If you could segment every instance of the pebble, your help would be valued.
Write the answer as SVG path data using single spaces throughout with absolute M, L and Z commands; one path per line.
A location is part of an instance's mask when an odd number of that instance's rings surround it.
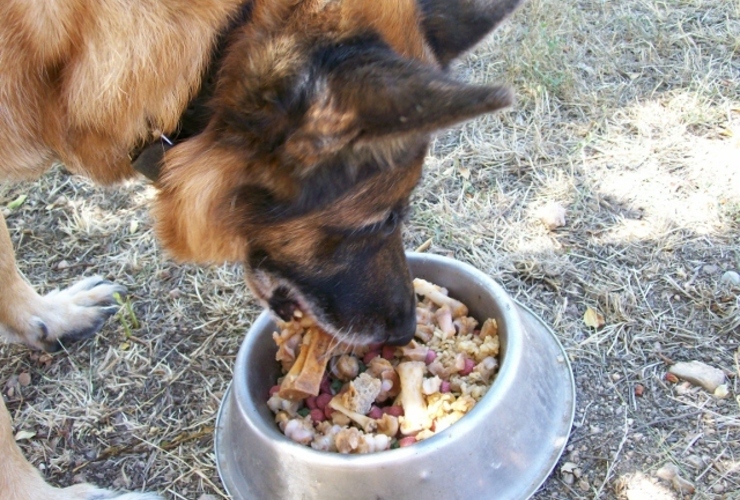
M 712 393 L 721 385 L 725 382 L 725 376 L 723 371 L 699 361 L 691 361 L 689 362 L 680 362 L 676 363 L 669 368 L 668 372 L 679 378 L 700 386 Z
M 70 266 L 69 262 L 65 260 L 61 260 L 56 266 L 58 270 L 63 270 L 69 268 Z
M 722 384 L 718 386 L 717 387 L 713 392 L 714 397 L 721 399 L 727 398 L 729 394 L 729 390 L 727 384 Z
M 670 481 L 674 489 L 680 493 L 685 494 L 692 494 L 695 490 L 694 484 L 682 478 L 679 474 L 679 468 L 675 465 L 670 463 L 665 465 L 656 471 L 656 476 L 663 480 Z
M 725 284 L 736 287 L 740 287 L 740 274 L 734 271 L 726 271 L 720 279 L 720 283 Z
M 709 275 L 717 273 L 719 271 L 719 267 L 715 265 L 708 264 L 708 265 L 703 266 L 702 270 L 705 274 Z
M 656 476 L 661 479 L 669 481 L 673 479 L 677 475 L 679 471 L 676 465 L 670 463 L 663 466 L 656 471 Z
M 18 382 L 22 387 L 26 387 L 30 385 L 31 383 L 31 377 L 29 373 L 27 372 L 22 372 L 18 377 Z
M 701 469 L 706 465 L 703 459 L 697 455 L 688 455 L 683 461 L 690 466 L 695 469 Z
M 538 213 L 539 218 L 546 227 L 550 230 L 566 225 L 566 210 L 563 206 L 556 202 L 550 202 L 540 209 Z
M 582 472 L 576 463 L 572 462 L 566 462 L 561 466 L 560 470 L 563 482 L 569 485 L 573 485 L 576 478 L 580 478 Z

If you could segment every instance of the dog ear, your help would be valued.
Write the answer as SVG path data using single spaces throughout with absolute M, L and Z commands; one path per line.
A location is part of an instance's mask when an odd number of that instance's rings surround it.
M 286 139 L 285 152 L 291 157 L 309 164 L 344 147 L 351 141 L 361 141 L 413 133 L 431 132 L 513 104 L 513 94 L 507 87 L 470 85 L 454 80 L 441 70 L 418 61 L 403 58 L 388 50 L 380 50 L 370 47 L 363 53 L 356 53 L 328 69 L 322 89 L 311 99 L 300 126 Z
M 418 0 L 422 13 L 422 27 L 433 50 L 438 60 L 443 66 L 447 66 L 453 59 L 476 44 L 486 35 L 494 29 L 521 4 L 523 0 Z

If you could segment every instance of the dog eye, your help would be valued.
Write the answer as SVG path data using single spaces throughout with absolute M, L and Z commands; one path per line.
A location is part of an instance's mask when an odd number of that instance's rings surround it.
M 391 210 L 384 220 L 366 226 L 355 232 L 358 235 L 375 235 L 380 234 L 384 236 L 389 236 L 395 231 L 402 218 L 402 214 L 397 210 Z
M 393 210 L 389 214 L 385 220 L 382 224 L 380 230 L 383 234 L 388 235 L 392 234 L 395 230 L 397 226 L 400 219 L 400 215 L 397 211 Z

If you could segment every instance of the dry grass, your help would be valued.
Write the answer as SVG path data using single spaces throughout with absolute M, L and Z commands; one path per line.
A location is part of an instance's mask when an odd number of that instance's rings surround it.
M 720 283 L 723 272 L 740 268 L 740 5 L 726 0 L 556 2 L 552 0 L 530 0 L 524 9 L 454 69 L 468 80 L 512 83 L 520 99 L 515 109 L 471 122 L 437 137 L 430 154 L 423 183 L 414 196 L 415 210 L 407 226 L 407 245 L 410 250 L 432 237 L 431 252 L 451 254 L 486 271 L 552 325 L 572 360 L 578 391 L 576 422 L 566 454 L 536 498 L 681 498 L 669 485 L 654 478 L 657 467 L 674 462 L 697 490 L 694 498 L 728 499 L 740 497 L 740 385 L 739 378 L 740 302 L 738 291 Z M 120 315 L 99 337 L 66 354 L 44 357 L 15 346 L 0 346 L 0 383 L 18 429 L 36 433 L 21 444 L 26 454 L 54 483 L 67 484 L 84 478 L 103 485 L 160 490 L 171 498 L 196 499 L 201 493 L 223 494 L 213 463 L 212 432 L 216 411 L 230 377 L 234 354 L 257 311 L 236 266 L 203 269 L 172 264 L 154 243 L 145 206 L 152 193 L 142 182 L 112 192 L 102 191 L 57 169 L 39 183 L 0 188 L 0 207 L 24 192 L 29 200 L 7 218 L 24 274 L 43 289 L 67 285 L 83 274 L 101 273 L 129 286 L 133 315 Z M 727 372 L 731 397 L 719 401 L 701 389 L 676 386 L 663 380 L 668 361 L 695 358 Z M 550 232 L 539 222 L 538 211 L 552 200 L 567 208 L 567 225 Z M 589 305 L 605 315 L 606 326 L 595 331 L 583 325 L 582 315 Z M 571 484 L 559 470 L 563 462 L 574 462 L 583 473 Z M 30 372 L 33 383 L 20 388 L 16 377 Z M 635 397 L 634 385 L 644 385 L 644 395 Z

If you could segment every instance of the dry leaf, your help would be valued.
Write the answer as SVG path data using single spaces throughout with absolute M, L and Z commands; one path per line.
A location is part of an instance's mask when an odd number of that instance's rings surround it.
M 604 316 L 595 310 L 588 306 L 587 309 L 583 316 L 583 320 L 585 324 L 589 327 L 596 329 L 600 328 L 605 325 L 605 321 Z
M 15 437 L 15 441 L 20 441 L 25 439 L 29 439 L 33 438 L 36 434 L 35 432 L 21 430 L 16 433 Z

